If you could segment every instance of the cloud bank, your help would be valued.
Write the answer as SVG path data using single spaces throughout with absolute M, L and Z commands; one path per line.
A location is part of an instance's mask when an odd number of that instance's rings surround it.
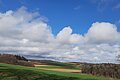
M 120 54 L 119 48 L 120 46 L 120 34 L 117 30 L 117 26 L 108 22 L 97 22 L 93 23 L 88 31 L 88 32 L 83 35 L 78 34 L 74 33 L 70 27 L 71 26 L 67 26 L 60 31 L 59 32 L 56 36 L 52 33 L 52 27 L 47 24 L 46 19 L 45 17 L 36 12 L 30 12 L 24 7 L 22 7 L 15 11 L 10 10 L 5 12 L 6 13 L 0 13 L 0 53 L 17 54 L 23 55 L 25 56 L 32 59 L 47 59 L 59 61 L 70 61 L 75 62 L 73 61 L 82 62 L 115 62 L 115 57 L 119 54 Z

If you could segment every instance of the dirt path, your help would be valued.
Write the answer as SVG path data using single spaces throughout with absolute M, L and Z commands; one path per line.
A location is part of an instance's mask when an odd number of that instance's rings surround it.
M 67 69 L 57 68 L 52 69 L 46 68 L 41 68 L 39 69 L 47 70 L 58 71 L 63 72 L 67 72 L 76 73 L 80 73 L 82 71 L 80 70 Z
M 38 69 L 47 70 L 58 71 L 63 72 L 67 72 L 76 73 L 80 73 L 82 71 L 80 70 L 70 69 L 58 68 L 40 68 Z M 41 66 L 49 66 L 51 65 L 47 65 L 39 64 L 40 65 L 35 64 L 34 66 L 36 67 Z
M 35 67 L 42 66 L 48 66 L 50 65 L 42 64 L 34 64 Z

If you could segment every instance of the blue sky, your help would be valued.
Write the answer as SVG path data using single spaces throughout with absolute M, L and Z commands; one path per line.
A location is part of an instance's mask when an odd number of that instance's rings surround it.
M 114 63 L 118 61 L 116 61 L 116 56 L 120 55 L 120 22 L 120 0 L 0 0 L 0 53 L 15 54 L 23 55 L 24 56 L 31 59 L 43 59 L 60 61 L 75 62 L 102 62 L 106 63 L 110 62 Z
M 118 24 L 119 25 L 118 23 L 120 19 L 120 0 L 8 0 L 0 0 L 0 12 L 4 12 L 11 9 L 11 10 L 15 10 L 21 7 L 21 6 L 25 6 L 30 11 L 38 11 L 41 15 L 45 16 L 48 20 L 48 24 L 52 27 L 52 30 L 55 36 L 62 28 L 69 25 L 72 28 L 74 33 L 78 33 L 83 34 L 87 32 L 92 23 L 97 22 L 109 22 L 114 24 Z

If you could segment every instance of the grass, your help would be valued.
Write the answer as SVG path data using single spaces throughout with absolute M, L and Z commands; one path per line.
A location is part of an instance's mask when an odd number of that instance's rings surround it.
M 0 63 L 0 80 L 111 80 L 109 79 L 110 78 L 100 77 L 89 75 L 79 73 L 75 73 L 61 72 L 55 71 L 43 70 L 38 68 L 32 67 L 26 67 L 15 65 L 6 64 Z
M 64 68 L 64 67 L 51 65 L 46 65 L 48 66 L 37 66 L 37 68 L 47 68 L 51 69 L 58 68 Z
M 73 64 L 66 63 L 53 61 L 45 60 L 44 60 L 40 62 L 45 63 L 47 63 L 45 64 L 56 66 L 60 66 L 62 68 L 75 69 L 79 69 L 81 68 Z

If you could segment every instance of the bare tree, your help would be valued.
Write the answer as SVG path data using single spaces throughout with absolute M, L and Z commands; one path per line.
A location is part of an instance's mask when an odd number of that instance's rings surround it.
M 118 54 L 116 58 L 118 59 L 116 60 L 120 62 L 120 54 L 119 55 Z M 120 52 L 120 46 L 119 48 L 119 54 Z
M 117 61 L 120 61 L 120 55 L 117 56 Z

